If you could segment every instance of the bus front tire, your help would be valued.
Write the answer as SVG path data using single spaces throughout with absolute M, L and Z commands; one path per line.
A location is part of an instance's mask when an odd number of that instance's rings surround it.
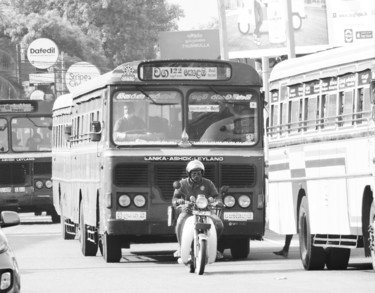
M 325 252 L 326 254 L 326 265 L 328 270 L 346 270 L 349 260 L 351 251 L 350 249 L 340 248 L 327 248 Z
M 243 259 L 247 258 L 250 252 L 250 240 L 247 238 L 243 238 L 239 239 L 236 239 L 232 242 L 230 247 L 231 251 L 232 258 L 235 259 Z
M 115 236 L 104 233 L 101 237 L 101 247 L 102 253 L 104 260 L 108 263 L 113 263 L 120 262 L 120 261 L 122 257 L 121 249 L 121 245 L 118 238 Z
M 308 205 L 307 197 L 305 196 L 302 200 L 300 205 L 298 222 L 299 224 L 299 233 L 300 255 L 305 270 L 320 270 L 324 269 L 325 263 L 325 250 L 321 247 L 317 247 L 313 246 L 313 237 L 310 232 L 310 225 Z

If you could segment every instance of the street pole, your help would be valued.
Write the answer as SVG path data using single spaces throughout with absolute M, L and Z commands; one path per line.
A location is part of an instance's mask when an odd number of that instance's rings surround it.
M 291 0 L 287 0 L 286 3 L 286 16 L 287 42 L 288 59 L 294 58 L 296 57 L 295 50 L 295 43 L 293 26 L 292 15 L 292 9 Z
M 221 59 L 223 60 L 227 60 L 229 59 L 228 54 L 227 37 L 226 16 L 225 11 L 224 0 L 217 0 L 218 9 L 219 21 L 219 27 L 220 47 Z

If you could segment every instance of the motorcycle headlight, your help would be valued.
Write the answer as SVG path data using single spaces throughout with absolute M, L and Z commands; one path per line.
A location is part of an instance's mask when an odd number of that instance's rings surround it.
M 142 207 L 146 204 L 146 200 L 144 196 L 142 195 L 136 195 L 134 198 L 134 204 L 138 207 Z
M 206 197 L 204 196 L 199 195 L 196 201 L 196 204 L 199 209 L 205 209 L 208 205 L 208 201 Z
M 39 189 L 41 189 L 43 186 L 43 182 L 39 180 L 35 182 L 35 186 Z
M 245 195 L 241 195 L 238 200 L 239 204 L 242 208 L 246 208 L 250 206 L 251 202 L 251 200 L 249 196 Z
M 234 206 L 235 204 L 235 198 L 231 195 L 226 196 L 224 198 L 224 202 L 225 206 L 230 208 Z
M 52 188 L 52 181 L 51 180 L 47 180 L 45 183 L 45 186 L 48 188 Z
M 122 194 L 121 196 L 120 194 L 118 201 L 119 205 L 123 207 L 127 207 L 129 206 L 131 202 L 130 197 L 126 194 Z

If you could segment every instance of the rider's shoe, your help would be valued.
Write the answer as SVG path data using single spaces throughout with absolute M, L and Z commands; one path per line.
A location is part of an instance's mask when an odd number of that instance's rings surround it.
M 223 254 L 219 251 L 217 251 L 216 258 L 216 260 L 220 260 L 224 258 Z
M 281 251 L 272 252 L 276 255 L 281 256 L 288 257 L 288 251 L 280 250 Z
M 179 264 L 183 264 L 182 258 L 180 256 L 177 261 Z

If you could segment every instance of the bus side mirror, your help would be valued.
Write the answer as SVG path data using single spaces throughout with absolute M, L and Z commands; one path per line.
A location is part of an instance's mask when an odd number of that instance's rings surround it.
M 69 141 L 72 133 L 72 126 L 70 125 L 65 125 L 64 132 L 66 140 Z
M 101 137 L 101 133 L 102 133 L 101 125 L 100 121 L 93 121 L 92 120 L 90 130 L 91 128 L 90 135 L 90 140 L 93 141 L 100 141 Z

